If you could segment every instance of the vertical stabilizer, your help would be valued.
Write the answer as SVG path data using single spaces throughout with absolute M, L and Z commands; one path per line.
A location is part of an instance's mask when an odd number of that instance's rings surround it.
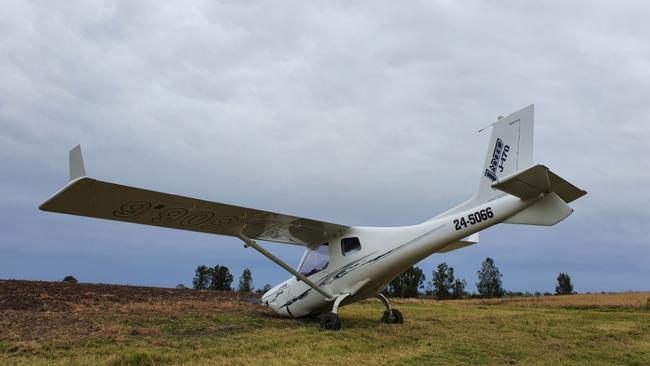
M 486 156 L 480 174 L 478 191 L 472 199 L 437 216 L 432 219 L 456 213 L 475 206 L 480 205 L 504 193 L 492 187 L 492 184 L 502 178 L 529 167 L 533 166 L 533 152 L 534 104 L 524 108 L 505 117 L 499 119 L 490 126 L 492 132 Z
M 478 192 L 474 199 L 483 203 L 500 193 L 490 186 L 501 178 L 533 165 L 533 148 L 534 106 L 530 105 L 506 117 L 500 119 L 492 125 L 492 133 L 480 178 Z

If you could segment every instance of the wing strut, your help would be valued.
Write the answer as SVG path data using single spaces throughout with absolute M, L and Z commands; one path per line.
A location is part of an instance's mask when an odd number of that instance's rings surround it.
M 245 243 L 245 247 L 251 247 L 253 248 L 292 274 L 315 290 L 322 294 L 329 301 L 334 300 L 334 297 L 326 291 L 310 280 L 307 277 L 295 270 L 280 259 L 262 247 L 257 243 L 241 233 L 238 237 Z

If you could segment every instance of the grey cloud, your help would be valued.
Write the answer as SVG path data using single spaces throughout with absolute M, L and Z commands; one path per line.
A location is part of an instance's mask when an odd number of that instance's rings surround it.
M 187 276 L 214 246 L 210 260 L 240 268 L 254 262 L 257 271 L 276 281 L 285 276 L 281 271 L 254 258 L 230 239 L 141 228 L 69 217 L 56 218 L 35 210 L 38 203 L 66 182 L 66 150 L 80 141 L 84 146 L 89 173 L 103 179 L 210 199 L 345 223 L 365 225 L 400 225 L 424 220 L 469 197 L 475 189 L 488 135 L 475 133 L 499 115 L 536 103 L 536 158 L 591 193 L 575 204 L 576 214 L 555 228 L 496 227 L 487 232 L 479 245 L 448 255 L 434 256 L 421 263 L 428 271 L 440 260 L 457 261 L 458 270 L 470 277 L 487 254 L 509 269 L 513 288 L 541 286 L 534 271 L 580 271 L 582 279 L 576 288 L 603 289 L 645 288 L 649 244 L 642 231 L 649 217 L 648 129 L 650 78 L 649 6 L 642 2 L 503 3 L 433 1 L 409 4 L 395 2 L 327 3 L 197 2 L 190 5 L 123 1 L 54 3 L 7 1 L 0 4 L 4 16 L 0 21 L 0 161 L 4 168 L 0 187 L 6 195 L 0 201 L 3 234 L 0 277 L 31 276 L 30 272 L 11 264 L 64 254 L 76 257 L 62 265 L 49 263 L 34 277 L 52 279 L 83 260 L 97 261 L 99 268 L 120 267 L 114 281 L 175 285 L 181 270 L 158 279 L 144 276 L 133 264 L 121 263 L 119 252 L 146 261 L 152 250 L 171 254 L 153 259 L 160 267 L 173 266 L 176 259 L 186 264 Z M 272 246 L 289 260 L 297 261 L 299 249 Z M 614 259 L 616 277 L 602 271 L 603 263 Z M 88 278 L 112 281 L 84 267 Z M 570 258 L 560 257 L 559 249 L 569 247 Z

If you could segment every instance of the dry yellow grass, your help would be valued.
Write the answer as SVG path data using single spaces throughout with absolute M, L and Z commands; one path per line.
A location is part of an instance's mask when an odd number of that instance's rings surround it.
M 618 307 L 641 308 L 645 307 L 650 299 L 650 292 L 626 292 L 625 293 L 583 294 L 552 296 L 524 297 L 512 298 L 490 299 L 477 299 L 459 300 L 455 303 L 462 304 L 503 304 L 521 306 L 552 307 L 574 307 L 591 308 L 598 307 L 602 308 L 613 307 Z

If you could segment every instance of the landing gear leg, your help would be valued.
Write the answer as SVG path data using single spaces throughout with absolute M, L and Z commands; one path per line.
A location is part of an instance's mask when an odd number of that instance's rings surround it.
M 380 293 L 380 294 L 376 296 L 380 299 L 386 308 L 386 310 L 382 318 L 382 322 L 390 324 L 403 324 L 404 320 L 402 313 L 396 309 L 392 309 L 388 300 L 384 295 Z
M 335 301 L 331 312 L 328 313 L 323 316 L 320 323 L 321 330 L 337 330 L 335 331 L 341 330 L 342 326 L 340 318 L 337 313 L 341 302 L 345 298 L 350 295 L 349 293 L 347 294 L 343 294 L 338 296 Z

